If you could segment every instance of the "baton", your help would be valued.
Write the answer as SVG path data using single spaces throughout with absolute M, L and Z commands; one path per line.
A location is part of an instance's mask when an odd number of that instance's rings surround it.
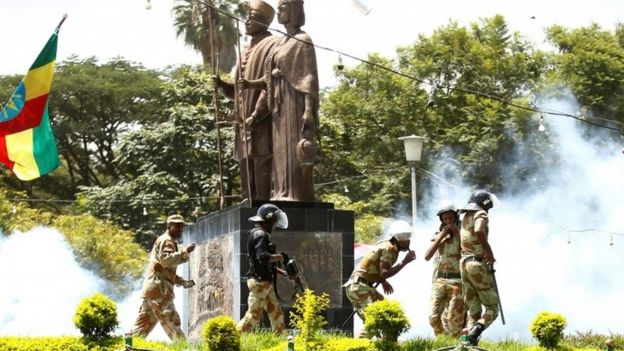
M 346 325 L 354 316 L 356 312 L 356 309 L 354 308 L 350 315 L 348 317 L 345 321 L 342 326 L 342 329 L 344 329 Z M 373 289 L 376 289 L 380 283 L 381 282 L 378 282 L 373 285 Z
M 495 274 L 495 270 L 492 264 L 490 265 L 489 266 L 492 276 L 495 290 L 497 294 L 498 298 L 498 303 L 501 319 L 503 325 L 505 325 L 505 319 L 501 302 L 500 295 L 497 284 Z

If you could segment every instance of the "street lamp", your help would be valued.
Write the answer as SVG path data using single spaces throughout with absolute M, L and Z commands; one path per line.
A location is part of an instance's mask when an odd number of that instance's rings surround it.
M 415 231 L 417 215 L 417 200 L 416 177 L 416 163 L 421 160 L 423 145 L 425 138 L 420 136 L 416 136 L 412 134 L 412 135 L 398 138 L 404 141 L 405 149 L 406 159 L 411 168 L 412 201 L 412 223 L 413 231 Z

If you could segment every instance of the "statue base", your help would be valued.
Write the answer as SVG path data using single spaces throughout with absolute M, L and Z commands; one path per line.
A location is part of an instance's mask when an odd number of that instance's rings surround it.
M 185 227 L 183 238 L 185 245 L 195 242 L 199 245 L 190 257 L 189 265 L 184 265 L 184 276 L 197 282 L 195 287 L 184 290 L 184 312 L 183 328 L 189 338 L 199 338 L 205 320 L 221 315 L 230 315 L 237 323 L 247 311 L 248 290 L 245 278 L 249 268 L 247 248 L 247 234 L 253 226 L 247 219 L 256 214 L 257 208 L 268 201 L 253 201 L 251 207 L 236 205 L 199 218 L 197 223 Z M 338 329 L 350 334 L 353 330 L 353 319 L 342 328 L 353 309 L 345 294 L 342 285 L 349 277 L 354 267 L 354 215 L 352 211 L 336 210 L 331 203 L 269 201 L 286 212 L 289 220 L 289 228 L 285 230 L 277 229 L 270 235 L 278 250 L 288 253 L 301 266 L 307 287 L 317 293 L 329 294 L 330 304 L 325 313 L 328 329 Z M 278 277 L 278 291 L 281 298 L 290 301 L 282 302 L 287 328 L 291 328 L 288 318 L 295 300 L 290 300 L 295 292 L 287 279 Z M 266 313 L 259 327 L 270 328 Z

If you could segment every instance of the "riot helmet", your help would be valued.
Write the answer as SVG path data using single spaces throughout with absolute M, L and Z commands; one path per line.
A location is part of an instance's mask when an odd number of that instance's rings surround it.
M 409 225 L 406 221 L 402 220 L 396 220 L 390 224 L 388 231 L 389 235 L 399 241 L 406 241 L 411 239 L 412 229 L 411 225 Z
M 286 214 L 280 208 L 272 204 L 268 203 L 259 207 L 255 216 L 249 218 L 249 221 L 254 223 L 261 222 L 274 222 L 278 228 L 284 229 L 288 229 L 288 219 Z
M 457 218 L 457 210 L 455 206 L 452 202 L 448 201 L 444 201 L 439 204 L 438 208 L 437 215 L 440 219 L 442 222 L 442 215 L 445 213 L 451 212 L 455 214 Z
M 461 210 L 464 211 L 475 211 L 482 210 L 489 211 L 494 205 L 494 203 L 498 201 L 497 197 L 493 194 L 487 191 L 483 190 L 478 190 L 473 192 L 468 201 L 468 204 L 464 206 Z

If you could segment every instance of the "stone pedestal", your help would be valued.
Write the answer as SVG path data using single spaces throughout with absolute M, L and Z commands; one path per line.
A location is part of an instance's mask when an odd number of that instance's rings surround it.
M 184 227 L 183 240 L 186 246 L 195 241 L 199 246 L 192 254 L 188 265 L 184 265 L 186 277 L 195 280 L 197 286 L 184 291 L 184 316 L 183 327 L 190 338 L 198 338 L 205 320 L 220 315 L 228 315 L 238 322 L 247 310 L 248 289 L 246 283 L 246 274 L 249 268 L 246 245 L 248 231 L 254 226 L 248 220 L 264 202 L 253 201 L 252 207 L 234 206 L 200 218 L 196 224 Z M 331 203 L 273 202 L 288 214 L 289 228 L 285 230 L 276 229 L 271 236 L 279 251 L 286 252 L 300 264 L 307 286 L 317 293 L 327 293 L 330 298 L 330 305 L 325 315 L 330 329 L 340 329 L 352 310 L 341 286 L 347 280 L 353 269 L 354 215 L 352 211 L 336 210 Z M 290 284 L 285 278 L 278 277 L 278 292 L 283 299 L 290 299 L 294 293 Z M 289 313 L 294 300 L 282 303 L 286 322 L 289 328 Z M 345 332 L 352 333 L 353 325 L 352 319 L 344 328 Z M 266 315 L 261 326 L 270 328 Z

